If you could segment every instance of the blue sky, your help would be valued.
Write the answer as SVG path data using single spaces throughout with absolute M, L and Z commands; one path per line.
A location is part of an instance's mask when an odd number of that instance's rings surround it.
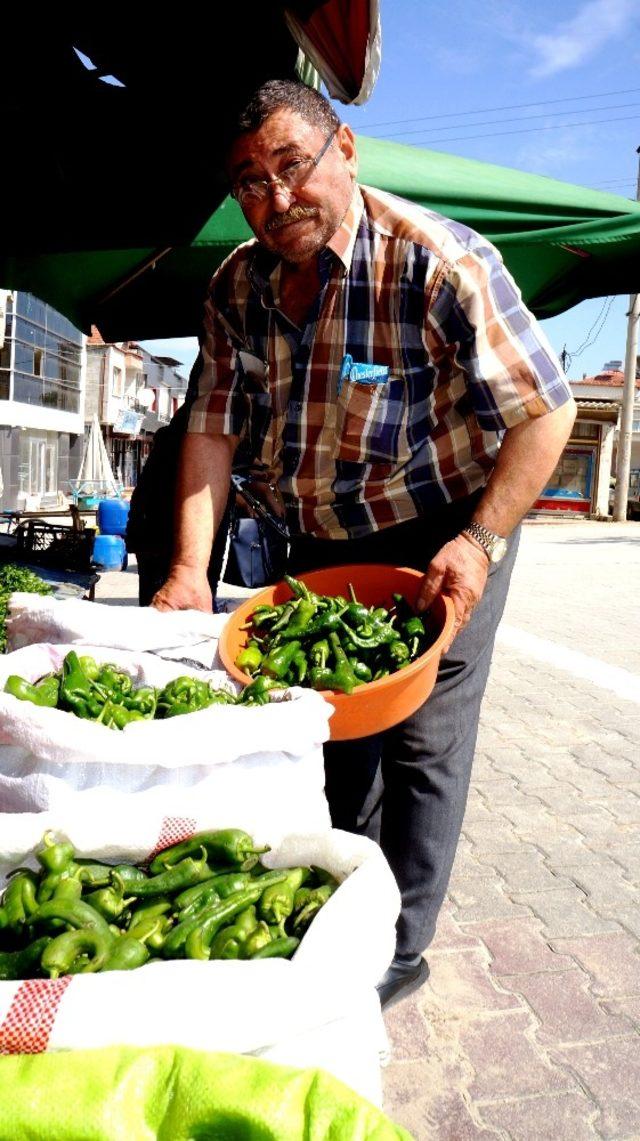
M 450 0 L 444 5 L 425 0 L 381 0 L 382 30 L 382 62 L 378 82 L 369 102 L 360 108 L 336 105 L 342 117 L 359 132 L 549 176 L 635 198 L 640 140 L 640 7 L 636 0 L 498 0 Z M 609 304 L 604 298 L 586 302 L 543 325 L 558 353 L 565 345 L 572 357 L 568 372 L 573 380 L 597 372 L 606 360 L 624 358 L 628 297 L 617 297 Z M 144 342 L 153 353 L 173 355 L 190 367 L 197 347 L 194 339 Z M 578 352 L 587 340 L 595 342 Z

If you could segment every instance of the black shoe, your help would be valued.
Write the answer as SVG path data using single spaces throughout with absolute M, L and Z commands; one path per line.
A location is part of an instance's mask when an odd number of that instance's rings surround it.
M 376 988 L 379 996 L 382 1010 L 388 1009 L 417 990 L 425 983 L 429 976 L 429 968 L 427 962 L 421 957 L 418 964 L 409 966 L 398 962 L 394 960 L 379 983 Z

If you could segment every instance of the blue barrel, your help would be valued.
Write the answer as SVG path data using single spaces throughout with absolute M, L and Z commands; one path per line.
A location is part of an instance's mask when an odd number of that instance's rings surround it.
M 97 516 L 98 527 L 102 535 L 114 535 L 125 536 L 129 512 L 129 501 L 117 498 L 107 498 L 99 501 Z
M 92 558 L 93 563 L 101 570 L 121 570 L 126 560 L 126 548 L 124 540 L 118 535 L 99 534 L 95 537 Z

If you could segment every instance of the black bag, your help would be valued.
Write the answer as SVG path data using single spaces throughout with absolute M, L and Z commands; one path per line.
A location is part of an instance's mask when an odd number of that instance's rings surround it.
M 264 504 L 252 495 L 242 477 L 232 476 L 232 483 L 255 513 L 253 518 L 241 516 L 236 505 L 232 509 L 227 562 L 223 575 L 223 581 L 231 585 L 255 588 L 273 584 L 279 581 L 285 572 L 288 552 L 288 539 L 286 527 L 282 521 L 270 513 Z

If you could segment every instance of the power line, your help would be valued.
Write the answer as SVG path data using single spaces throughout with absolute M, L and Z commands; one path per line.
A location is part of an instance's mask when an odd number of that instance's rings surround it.
M 636 121 L 640 116 L 633 116 L 575 123 L 558 124 L 517 130 L 498 132 L 493 132 L 475 135 L 459 136 L 443 139 L 426 139 L 421 145 L 428 145 L 433 142 L 440 145 L 460 141 L 491 138 L 557 129 L 576 129 L 592 125 L 603 125 L 625 121 Z M 390 135 L 386 138 L 392 138 L 396 136 Z
M 527 116 L 497 120 L 481 121 L 471 124 L 451 124 L 446 126 L 403 131 L 383 136 L 368 136 L 373 138 L 380 137 L 397 137 L 425 133 L 426 130 L 431 130 L 434 134 L 456 129 L 463 129 L 467 126 L 474 128 L 487 125 L 501 125 L 505 123 L 528 121 L 544 118 L 548 118 L 549 114 L 555 115 L 562 114 L 585 114 L 616 109 L 623 109 L 640 106 L 638 102 L 625 104 L 596 107 L 582 110 L 549 112 Z
M 573 360 L 579 356 L 596 342 L 604 328 L 608 319 L 615 295 L 605 298 L 602 308 L 599 313 L 586 336 L 582 344 L 576 349 L 571 352 L 563 349 L 563 357 L 565 361 L 565 372 L 569 369 Z
M 640 88 L 635 89 L 626 89 L 615 91 L 555 99 L 522 104 L 517 104 L 488 108 L 479 108 L 474 110 L 454 112 L 418 117 L 411 117 L 397 120 L 371 124 L 359 129 L 359 133 L 368 130 L 389 126 L 401 125 L 405 123 L 424 121 L 433 121 L 445 118 L 452 118 L 480 114 L 523 109 L 566 102 L 609 97 L 640 92 Z

